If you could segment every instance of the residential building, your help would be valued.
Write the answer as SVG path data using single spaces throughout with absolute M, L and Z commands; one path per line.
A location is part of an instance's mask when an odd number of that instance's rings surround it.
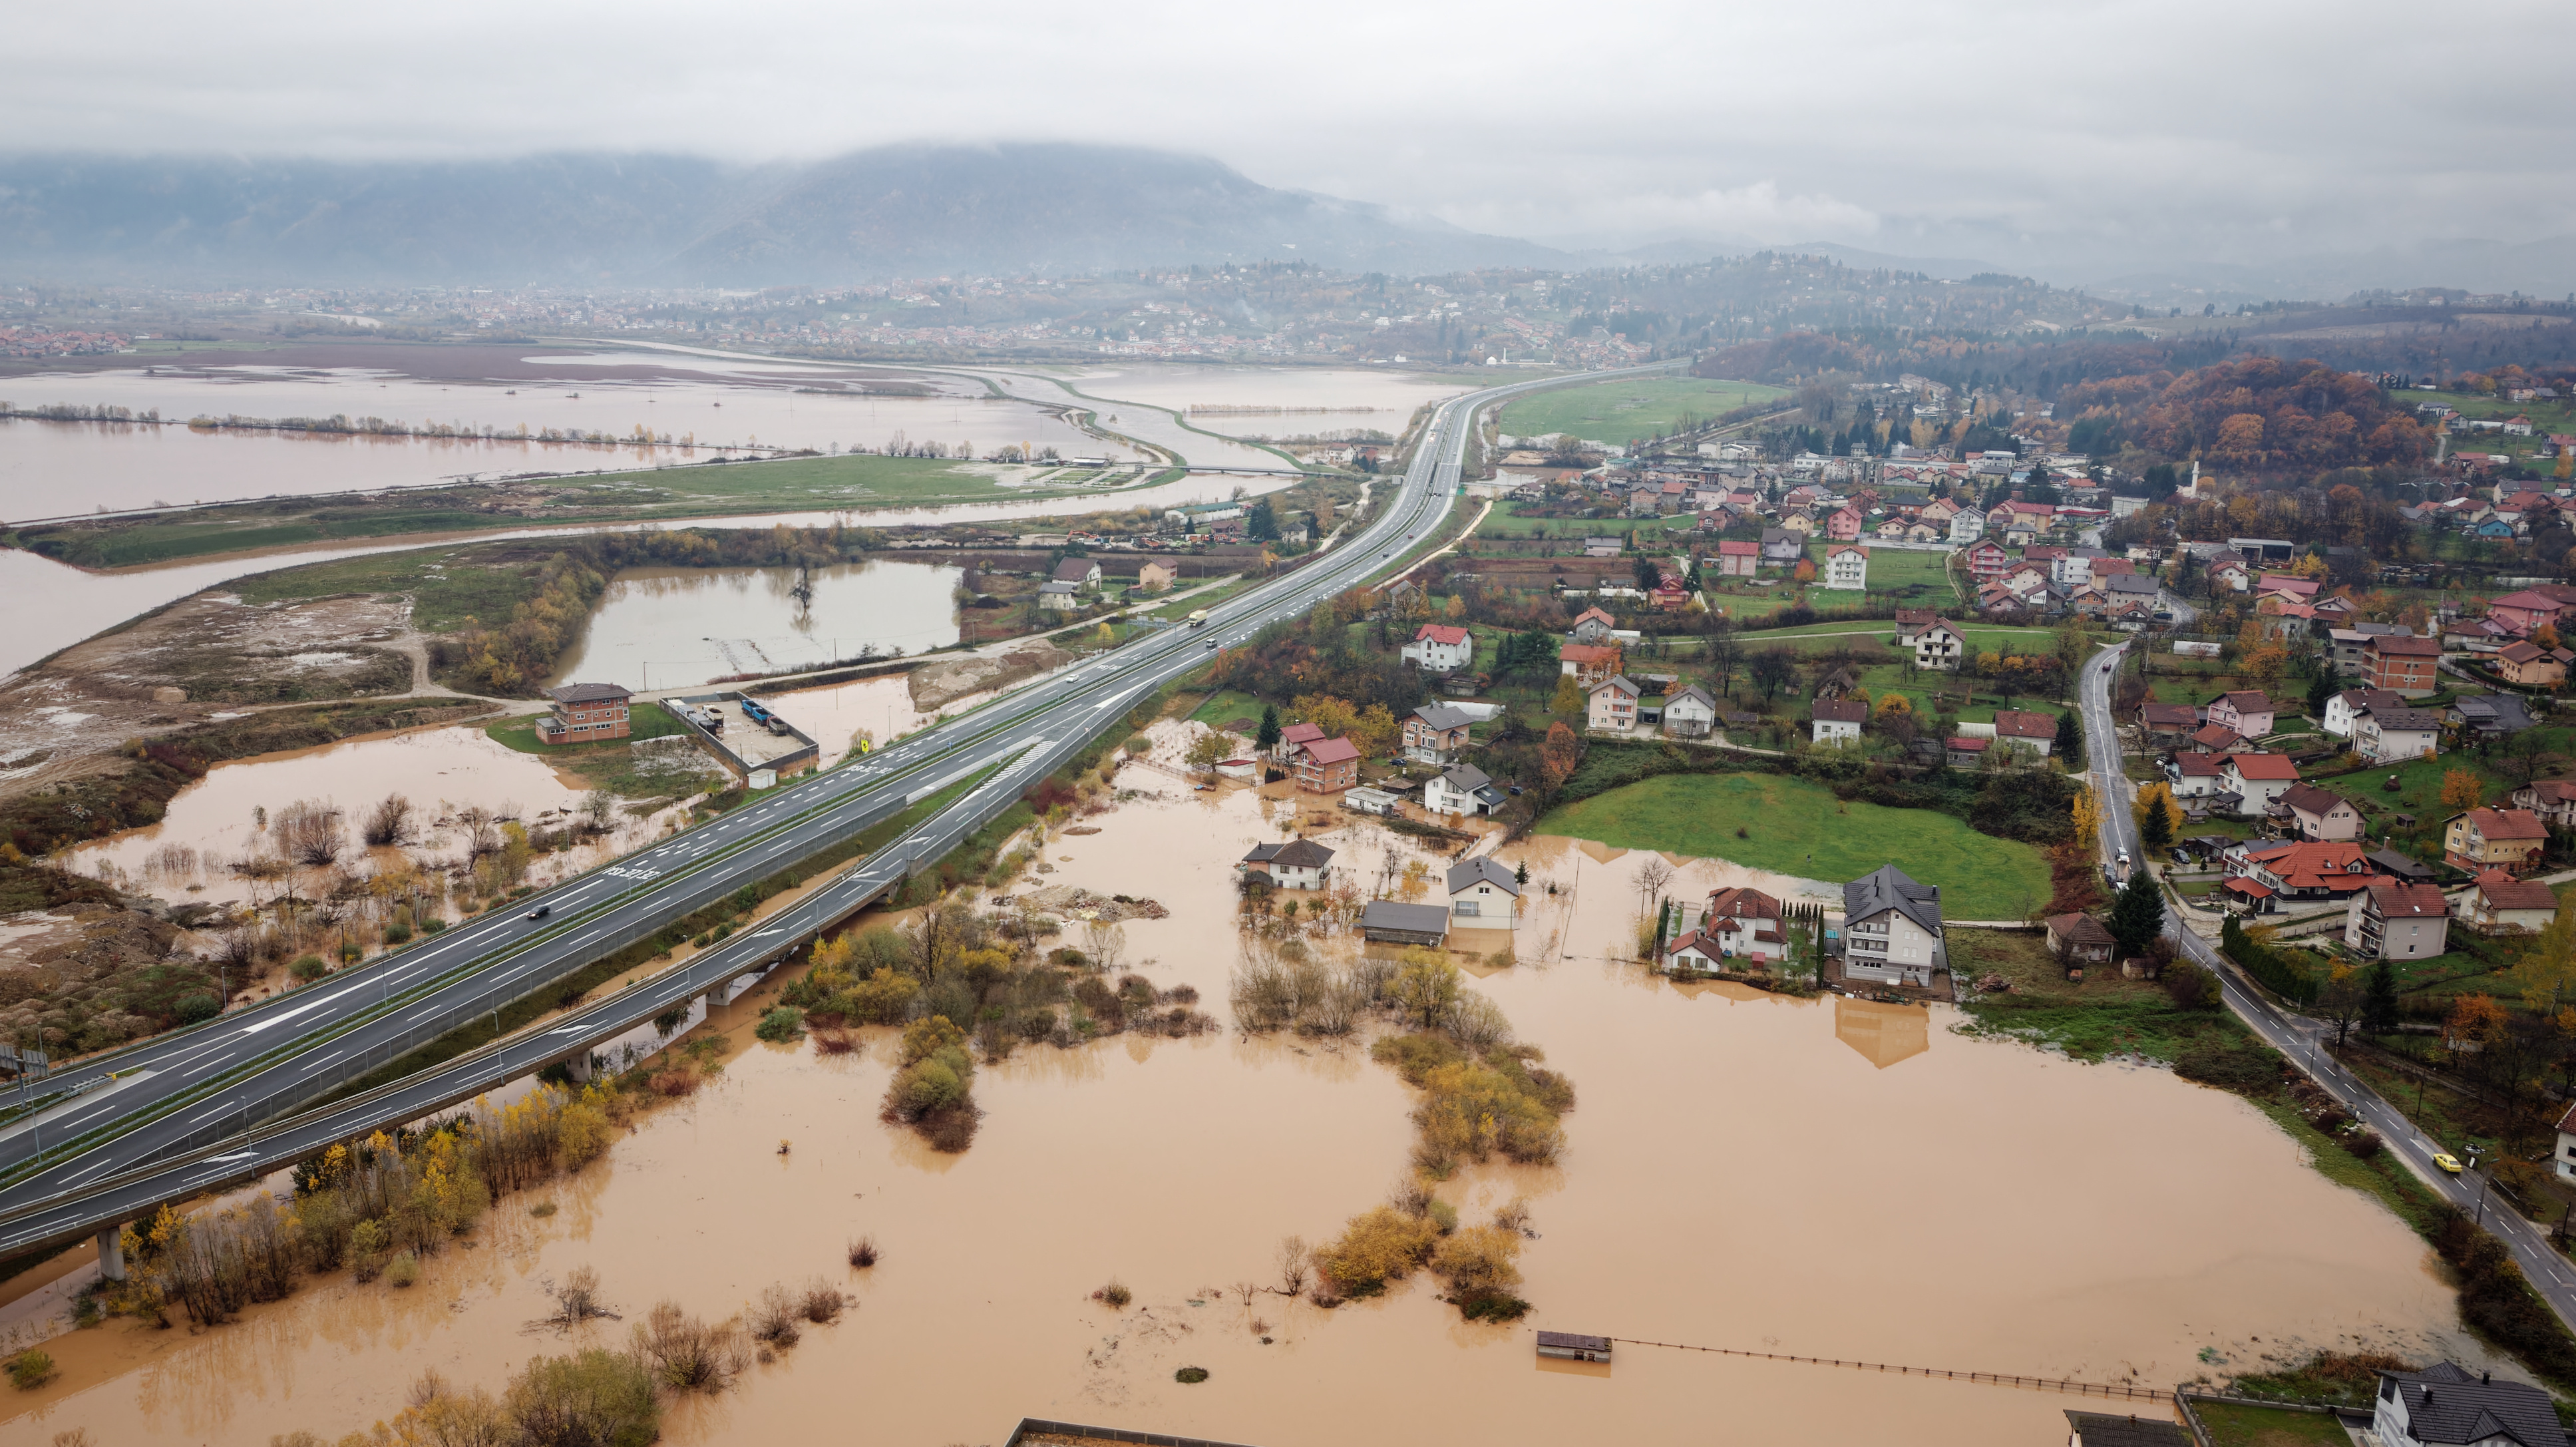
M 545 744 L 582 743 L 629 737 L 631 733 L 631 692 L 616 684 L 576 683 L 546 690 L 551 710 L 537 720 L 538 739 Z
M 1859 738 L 1869 713 L 1869 705 L 1857 699 L 1819 698 L 1812 705 L 1811 741 L 1819 743 Z
M 2233 901 L 2264 912 L 2308 902 L 2345 901 L 2379 875 L 2358 843 L 2258 842 L 2239 844 L 2222 854 L 2222 866 L 2227 876 L 2220 888 Z
M 2356 688 L 2337 693 L 2329 698 L 2321 725 L 2328 734 L 2348 738 L 2352 736 L 2356 713 L 2371 707 L 2403 707 L 2404 701 L 2401 696 L 2386 690 L 2370 688 Z
M 1102 579 L 1102 569 L 1098 561 L 1088 558 L 1070 557 L 1057 562 L 1050 581 L 1071 583 L 1081 591 L 1090 592 L 1099 590 Z
M 2469 735 L 2482 738 L 2499 738 L 2531 728 L 2534 722 L 2523 699 L 2508 693 L 2481 695 L 2464 695 L 2455 699 L 2444 715 L 2446 722 L 2457 724 Z
M 2568 660 L 2576 655 L 2563 648 L 2545 648 L 2527 640 L 2514 642 L 2494 655 L 2496 672 L 2508 682 L 2522 687 L 2555 689 L 2566 681 Z
M 2218 723 L 2210 723 L 2193 732 L 2180 747 L 2192 753 L 2204 755 L 2225 755 L 2234 753 L 2255 751 L 2251 745 L 2232 729 Z
M 2514 636 L 2525 637 L 2544 624 L 2555 623 L 2567 605 L 2560 600 L 2535 590 L 2525 590 L 2497 598 L 2488 605 L 2487 616 L 2504 625 Z
M 1974 579 L 1980 584 L 2000 579 L 2014 567 L 2014 559 L 2011 553 L 1993 539 L 1985 539 L 1969 547 L 1966 552 L 1968 566 Z
M 2290 828 L 2299 839 L 2327 842 L 2360 839 L 2363 833 L 2363 823 L 2359 812 L 2352 802 L 2334 793 L 2302 782 L 2294 784 L 2280 794 L 2278 804 L 2288 811 Z
M 1998 710 L 1995 716 L 1996 737 L 2002 743 L 2030 749 L 2040 757 L 2049 757 L 2058 731 L 2058 718 L 2053 715 L 2032 711 Z
M 2476 871 L 2494 867 L 2518 875 L 2529 871 L 2547 842 L 2547 828 L 2537 815 L 2518 808 L 2477 808 L 2457 814 L 2445 821 L 2444 843 L 2445 861 L 2458 868 Z
M 2540 780 L 2517 788 L 2507 801 L 2514 807 L 2531 812 L 2552 828 L 2576 828 L 2576 780 Z
M 2423 697 L 2439 690 L 2437 668 L 2441 645 L 2436 639 L 2383 635 L 2372 638 L 2366 647 L 2367 677 L 2371 687 L 2391 691 L 2410 698 Z
M 1616 675 L 1587 690 L 1587 726 L 1592 729 L 1625 732 L 1634 729 L 1638 721 L 1638 704 L 1642 694 L 1640 686 L 1623 675 Z
M 1239 862 L 1238 868 L 1248 873 L 1263 873 L 1278 887 L 1313 890 L 1328 887 L 1334 850 L 1310 840 L 1301 839 L 1283 843 L 1258 845 Z
M 1667 694 L 1662 714 L 1662 732 L 1668 736 L 1686 738 L 1709 737 L 1715 730 L 1719 710 L 1715 699 L 1701 685 L 1691 684 Z
M 1827 548 L 1824 567 L 1818 582 L 1822 588 L 1844 590 L 1865 590 L 1869 555 L 1866 547 L 1852 544 L 1838 544 Z
M 1293 766 L 1304 749 L 1323 740 L 1325 736 L 1320 726 L 1309 723 L 1299 723 L 1285 726 L 1272 752 L 1273 760 L 1283 766 Z
M 2195 1440 L 2189 1431 L 2174 1422 L 2141 1417 L 2134 1413 L 2122 1415 L 2064 1408 L 2070 1431 L 2068 1447 L 2195 1447 Z
M 1476 646 L 1473 637 L 1466 627 L 1426 623 L 1419 627 L 1414 638 L 1400 649 L 1400 657 L 1408 664 L 1432 672 L 1447 674 L 1468 667 L 1473 661 Z
M 1752 577 L 1758 576 L 1762 561 L 1760 544 L 1749 540 L 1721 540 L 1717 544 L 1712 555 L 1719 576 Z
M 2267 695 L 2259 690 L 2240 690 L 2222 694 L 2208 705 L 2206 721 L 2227 727 L 2248 739 L 2259 739 L 2274 731 L 2275 707 Z
M 2353 718 L 2353 753 L 2368 761 L 2381 764 L 2437 754 L 2442 716 L 2432 710 L 2372 707 L 2364 709 Z
M 1457 862 L 1447 870 L 1445 879 L 1454 926 L 1511 929 L 1521 891 L 1513 871 L 1489 856 L 1478 856 Z
M 2201 727 L 2202 722 L 2198 708 L 2190 705 L 2147 703 L 2140 707 L 2140 725 L 2149 743 L 2170 743 L 2186 737 Z
M 1050 580 L 1041 584 L 1037 593 L 1037 601 L 1040 608 L 1051 611 L 1075 611 L 1083 607 L 1083 596 L 1080 584 L 1067 581 Z
M 1963 634 L 1946 620 L 1935 619 L 1932 623 L 1916 632 L 1910 641 L 1914 650 L 1916 666 L 1921 669 L 1956 671 L 1964 660 L 1967 643 Z
M 2221 758 L 2195 753 L 2177 754 L 2167 767 L 2167 773 L 2173 784 L 2173 792 L 2178 800 L 2212 795 L 2226 789 L 2224 762 Z
M 1712 892 L 1701 917 L 1700 934 L 1714 943 L 1721 958 L 1741 959 L 1761 967 L 1785 958 L 1786 942 L 1782 927 L 1783 911 L 1781 901 L 1758 890 L 1737 886 Z
M 1423 800 L 1426 809 L 1436 814 L 1456 816 L 1491 815 L 1508 802 L 1508 796 L 1481 770 L 1471 765 L 1453 764 L 1441 774 L 1425 782 Z
M 1894 615 L 1896 643 L 1899 648 L 1911 647 L 1917 635 L 1939 619 L 1938 611 L 1928 608 L 1914 609 L 1898 608 Z
M 1401 746 L 1404 757 L 1420 763 L 1445 764 L 1468 745 L 1472 720 L 1465 712 L 1451 706 L 1435 704 L 1416 709 L 1401 724 Z
M 1367 942 L 1437 947 L 1445 942 L 1451 916 L 1447 908 L 1437 905 L 1413 905 L 1390 900 L 1373 900 L 1364 907 L 1360 931 Z
M 1972 508 L 1962 510 L 1948 520 L 1948 538 L 1952 544 L 1964 546 L 1975 544 L 1983 537 L 1986 527 L 1986 517 L 1981 513 Z
M 2105 926 L 2088 914 L 2074 912 L 2046 918 L 2045 923 L 2048 948 L 2058 958 L 2073 966 L 2096 966 L 2109 963 L 2115 941 Z
M 1950 767 L 1971 769 L 1983 767 L 1995 741 L 1989 737 L 1958 736 L 1947 739 L 1944 744 L 1945 760 Z
M 2423 1371 L 2381 1371 L 2370 1431 L 2380 1447 L 2559 1447 L 2568 1440 L 2548 1391 L 2522 1383 L 2495 1380 L 2489 1372 L 2474 1373 L 2445 1360 Z
M 1890 864 L 1844 886 L 1844 974 L 1848 977 L 1898 984 L 1928 986 L 1934 973 L 1948 969 L 1938 886 L 1920 884 Z
M 1781 527 L 1765 528 L 1760 543 L 1760 554 L 1763 561 L 1780 564 L 1794 564 L 1805 555 L 1805 539 L 1802 531 Z
M 1158 561 L 1148 560 L 1140 565 L 1136 587 L 1140 591 L 1151 594 L 1166 592 L 1172 587 L 1177 577 L 1176 568 Z
M 2561 1180 L 2576 1180 L 2576 1103 L 2571 1103 L 2559 1119 L 2556 1128 L 2555 1169 Z
M 1621 671 L 1623 652 L 1617 643 L 1589 644 L 1563 644 L 1559 651 L 1561 673 L 1575 678 L 1578 689 L 1587 693 Z
M 2266 810 L 2290 787 L 2299 782 L 2300 776 L 2297 764 L 2286 755 L 2265 753 L 2236 753 L 2225 756 L 2222 777 L 2225 788 L 2241 796 L 2248 814 Z
M 1320 740 L 1301 749 L 1294 763 L 1296 787 L 1301 791 L 1313 793 L 1333 793 L 1356 786 L 1359 781 L 1360 750 L 1349 738 L 1336 737 Z
M 1608 613 L 1596 606 L 1587 608 L 1576 617 L 1568 631 L 1568 641 L 1579 644 L 1597 645 L 1613 641 L 1616 625 L 1615 619 Z
M 2480 871 L 2470 889 L 2457 898 L 2456 913 L 2473 928 L 2485 934 L 2536 933 L 2553 923 L 2559 906 L 2552 886 L 2535 880 L 2522 880 L 2499 868 Z
M 2352 896 L 2348 904 L 2344 941 L 2348 948 L 2364 959 L 2417 959 L 2445 953 L 2450 904 L 2437 885 L 2402 883 L 2390 880 L 2373 882 Z

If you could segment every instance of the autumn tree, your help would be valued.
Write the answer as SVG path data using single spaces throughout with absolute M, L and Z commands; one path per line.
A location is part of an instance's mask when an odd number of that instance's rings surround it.
M 1581 747 L 1578 737 L 1563 721 L 1552 724 L 1540 750 L 1541 763 L 1551 787 L 1561 787 L 1573 771 L 1580 759 Z
M 1562 717 L 1581 715 L 1585 710 L 1586 704 L 1584 695 L 1573 674 L 1562 674 L 1550 704 L 1551 711 Z M 1564 727 L 1561 723 L 1555 727 Z
M 2092 842 L 2099 839 L 2103 813 L 2100 803 L 2093 789 L 2088 785 L 2077 790 L 2072 803 L 2073 838 L 2089 848 Z
M 2483 800 L 2485 788 L 2484 780 L 2473 770 L 2462 767 L 2453 767 L 2444 771 L 2440 797 L 2444 807 L 2456 810 L 2477 808 Z

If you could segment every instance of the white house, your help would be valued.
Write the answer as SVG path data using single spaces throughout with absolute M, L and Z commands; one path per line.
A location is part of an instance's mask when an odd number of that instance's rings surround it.
M 2329 734 L 2348 738 L 2352 736 L 2357 715 L 2363 710 L 2378 707 L 2400 708 L 2405 706 L 2405 699 L 2392 691 L 2366 688 L 2344 690 L 2330 697 L 2321 726 Z
M 1693 738 L 1706 737 L 1714 732 L 1718 713 L 1715 699 L 1700 685 L 1690 684 L 1667 695 L 1663 712 L 1662 731 L 1669 736 Z
M 1274 884 L 1283 888 L 1322 889 L 1330 883 L 1330 865 L 1335 851 L 1309 840 L 1296 840 L 1281 844 L 1258 845 L 1244 857 L 1238 867 L 1248 872 L 1259 871 L 1268 874 Z
M 2222 781 L 2225 789 L 2241 796 L 2246 814 L 2268 809 L 2287 789 L 2300 781 L 2297 765 L 2287 755 L 2264 753 L 2239 753 L 2225 756 L 2222 765 Z
M 1838 544 L 1828 548 L 1820 585 L 1827 589 L 1865 590 L 1869 551 L 1865 547 L 1849 544 Z
M 2353 752 L 2372 763 L 2384 763 L 2437 754 L 2442 718 L 2435 710 L 2373 706 L 2359 711 L 2353 718 Z
M 1424 623 L 1418 630 L 1413 640 L 1403 646 L 1399 654 L 1405 662 L 1426 670 L 1442 673 L 1450 673 L 1469 666 L 1473 660 L 1475 645 L 1470 631 L 1463 627 Z
M 1953 671 L 1959 668 L 1965 655 L 1966 641 L 1963 634 L 1947 621 L 1936 619 L 1932 624 L 1916 633 L 1914 638 L 1915 664 L 1919 669 Z
M 2558 906 L 2553 888 L 2536 880 L 2520 880 L 2504 869 L 2489 868 L 2477 874 L 2473 887 L 2459 896 L 2454 909 L 2459 917 L 2481 932 L 2491 934 L 2534 934 L 2554 923 Z
M 1521 890 L 1514 873 L 1489 856 L 1477 856 L 1452 865 L 1445 876 L 1454 926 L 1511 929 Z
M 1938 886 L 1921 885 L 1890 864 L 1844 887 L 1844 973 L 1849 977 L 1895 984 L 1930 985 L 1932 974 L 1947 968 Z
M 1869 706 L 1857 699 L 1817 699 L 1812 706 L 1812 741 L 1819 743 L 1858 739 L 1869 714 Z
M 1953 544 L 1964 546 L 1974 543 L 1983 537 L 1986 527 L 1986 519 L 1983 513 L 1973 508 L 1963 510 L 1949 520 L 1949 539 Z
M 1038 603 L 1041 608 L 1056 611 L 1073 611 L 1082 607 L 1082 590 L 1079 584 L 1067 581 L 1051 580 L 1041 584 L 1038 590 Z
M 1442 815 L 1491 815 L 1507 801 L 1507 797 L 1482 770 L 1470 765 L 1453 765 L 1425 783 L 1423 801 L 1427 810 Z
M 1721 957 L 1742 959 L 1763 966 L 1786 957 L 1786 940 L 1781 926 L 1783 911 L 1780 900 L 1745 886 L 1712 891 L 1699 933 L 1714 944 Z

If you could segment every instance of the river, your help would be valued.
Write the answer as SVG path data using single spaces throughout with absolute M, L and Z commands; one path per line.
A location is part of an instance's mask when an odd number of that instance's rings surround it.
M 863 646 L 914 654 L 955 643 L 959 637 L 953 593 L 963 570 L 953 566 L 875 559 L 811 569 L 809 601 L 795 596 L 799 573 L 786 567 L 642 568 L 620 571 L 596 606 L 586 632 L 558 669 L 558 680 L 619 683 L 636 690 L 701 683 L 724 676 L 814 667 L 856 655 Z
M 890 1065 L 888 1031 L 848 1058 L 750 1041 L 756 995 L 715 1018 L 733 1056 L 720 1083 L 654 1115 L 582 1175 L 502 1202 L 471 1247 L 438 1257 L 409 1292 L 330 1277 L 208 1333 L 113 1325 L 54 1341 L 62 1383 L 18 1398 L 0 1444 L 38 1443 L 77 1425 L 97 1440 L 251 1444 L 300 1426 L 332 1438 L 393 1414 L 421 1368 L 493 1387 L 531 1354 L 623 1339 L 613 1322 L 567 1339 L 522 1330 L 545 1312 L 539 1282 L 588 1263 L 630 1319 L 661 1297 L 722 1317 L 776 1280 L 845 1282 L 858 1307 L 723 1395 L 679 1403 L 664 1431 L 679 1446 L 847 1435 L 892 1442 L 999 1442 L 1022 1414 L 1283 1446 L 1359 1441 L 1790 1440 L 1985 1444 L 2056 1440 L 2072 1397 L 1622 1345 L 1609 1369 L 1536 1362 L 1529 1329 L 2157 1386 L 2336 1345 L 2497 1366 L 2459 1335 L 2452 1300 L 2418 1239 L 2373 1200 L 2330 1184 L 2249 1104 L 2151 1068 L 2079 1065 L 2017 1044 L 1952 1035 L 1953 1013 L 1662 982 L 1612 955 L 1635 918 L 1634 855 L 1540 837 L 1502 853 L 1531 867 L 1533 904 L 1514 933 L 1519 966 L 1474 969 L 1475 981 L 1579 1088 L 1567 1154 L 1555 1168 L 1470 1167 L 1440 1189 L 1472 1221 L 1511 1195 L 1531 1200 L 1523 1324 L 1463 1325 L 1425 1278 L 1331 1312 L 1265 1295 L 1246 1306 L 1211 1289 L 1262 1279 L 1282 1234 L 1327 1239 L 1404 1170 L 1410 1091 L 1353 1045 L 1224 1035 L 1027 1049 L 978 1076 L 984 1128 L 963 1156 L 937 1156 L 874 1118 Z M 1145 764 L 1120 775 L 1139 795 L 1045 848 L 1052 872 L 1018 887 L 1071 885 L 1162 900 L 1171 917 L 1127 924 L 1128 964 L 1162 985 L 1190 982 L 1221 1017 L 1238 945 L 1231 865 L 1251 843 L 1281 838 L 1296 806 L 1237 785 L 1199 795 Z M 1361 878 L 1413 844 L 1369 821 L 1317 833 Z M 843 1266 L 843 1243 L 866 1231 L 887 1253 L 871 1272 Z M 1087 1299 L 1114 1276 L 1137 1293 L 1123 1313 Z M 1675 896 L 1733 875 L 1689 862 Z M 1205 1385 L 1175 1384 L 1179 1365 L 1209 1368 Z

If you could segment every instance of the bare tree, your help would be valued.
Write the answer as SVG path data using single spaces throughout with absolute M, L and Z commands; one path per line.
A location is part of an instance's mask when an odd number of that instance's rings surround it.
M 295 863 L 317 866 L 331 864 L 345 846 L 345 834 L 339 812 L 326 801 L 298 800 L 277 813 L 271 826 L 281 852 Z
M 394 846 L 408 842 L 412 832 L 411 816 L 413 807 L 402 793 L 391 793 L 370 811 L 361 825 L 361 838 L 370 847 Z
M 484 855 L 496 852 L 500 846 L 500 832 L 493 811 L 477 803 L 458 811 L 458 821 L 465 831 L 469 864 Z
M 1310 1270 L 1310 1250 L 1300 1235 L 1284 1236 L 1278 1248 L 1278 1262 L 1280 1277 L 1279 1293 L 1292 1298 L 1301 1295 L 1305 1288 Z
M 603 831 L 607 829 L 614 809 L 615 799 L 606 789 L 593 789 L 583 796 L 581 808 L 593 827 Z
M 1639 900 L 1638 912 L 1641 917 L 1648 913 L 1662 897 L 1665 888 L 1675 876 L 1676 872 L 1673 866 L 1659 856 L 1650 855 L 1638 871 L 1634 884 Z
M 1116 972 L 1123 961 L 1127 942 L 1123 926 L 1114 921 L 1096 919 L 1085 923 L 1085 952 L 1094 964 L 1105 972 Z

